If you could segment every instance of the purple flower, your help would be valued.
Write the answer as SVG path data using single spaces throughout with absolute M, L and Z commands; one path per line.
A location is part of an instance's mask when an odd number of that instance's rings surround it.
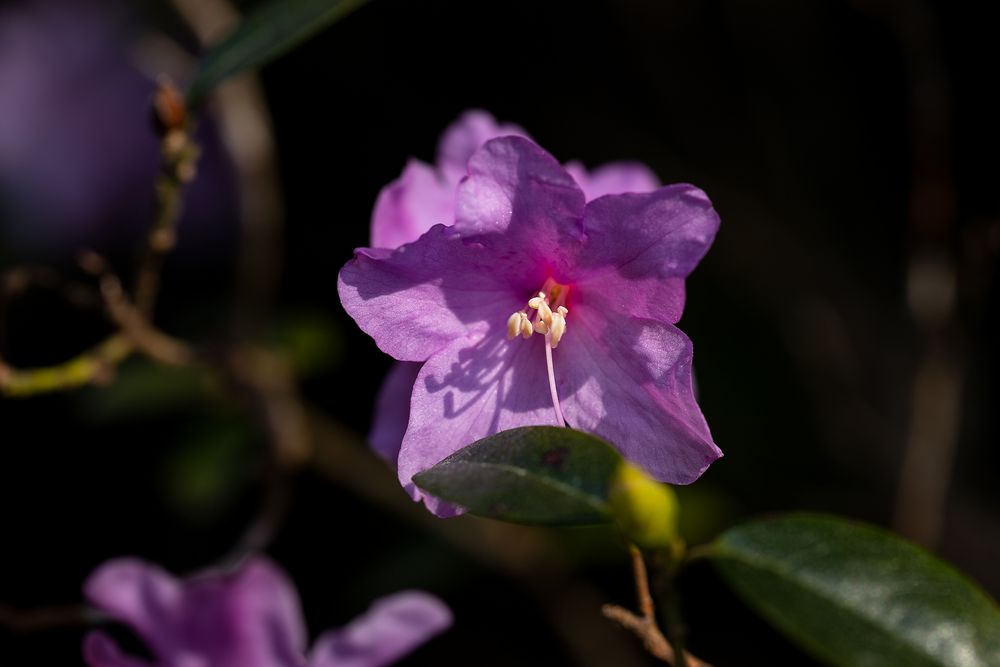
M 454 227 L 436 226 L 416 240 L 395 250 L 360 248 L 339 274 L 338 288 L 343 306 L 384 352 L 401 361 L 424 362 L 412 390 L 409 422 L 398 457 L 399 479 L 415 499 L 423 497 L 411 477 L 479 438 L 519 425 L 564 424 L 602 436 L 659 481 L 690 484 L 720 455 L 692 393 L 691 342 L 676 326 L 684 305 L 684 280 L 709 248 L 720 222 L 705 193 L 690 185 L 672 185 L 649 192 L 602 196 L 588 203 L 579 185 L 555 159 L 528 139 L 507 136 L 486 143 L 468 161 L 468 174 L 458 188 Z M 427 496 L 427 506 L 442 516 L 456 511 Z
M 452 624 L 450 610 L 434 596 L 416 591 L 402 592 L 377 600 L 367 612 L 343 628 L 321 634 L 308 658 L 306 654 L 306 630 L 293 584 L 283 572 L 267 558 L 254 557 L 233 574 L 214 573 L 181 581 L 154 565 L 132 558 L 112 560 L 99 567 L 85 583 L 85 593 L 90 602 L 116 620 L 130 626 L 147 645 L 153 656 L 152 662 L 125 654 L 109 636 L 97 630 L 89 634 L 84 641 L 84 659 L 90 667 L 376 667 L 391 664 Z
M 466 174 L 466 166 L 471 155 L 488 140 L 509 135 L 528 137 L 527 133 L 517 125 L 499 124 L 487 111 L 469 110 L 448 127 L 439 141 L 437 167 L 415 160 L 409 161 L 400 178 L 385 187 L 377 199 L 371 222 L 371 246 L 393 249 L 416 240 L 436 224 L 452 224 L 455 217 L 456 191 L 460 181 Z M 404 434 L 408 424 L 410 397 L 421 363 L 399 362 L 390 370 L 377 396 L 373 427 L 368 439 L 378 454 L 395 467 Z M 565 167 L 583 191 L 587 202 L 609 193 L 648 192 L 660 186 L 657 177 L 643 164 L 628 162 L 609 163 L 589 173 L 579 162 L 569 162 Z

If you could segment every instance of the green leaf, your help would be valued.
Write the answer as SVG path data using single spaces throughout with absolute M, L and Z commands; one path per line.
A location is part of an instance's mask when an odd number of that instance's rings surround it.
M 302 311 L 283 315 L 274 322 L 268 340 L 270 347 L 282 354 L 288 360 L 297 376 L 307 377 L 331 370 L 344 355 L 342 335 L 335 321 L 325 312 Z
M 97 421 L 112 421 L 158 417 L 206 405 L 219 398 L 218 388 L 203 371 L 187 368 L 172 367 L 154 363 L 142 358 L 135 358 L 124 363 L 119 369 L 113 382 L 105 386 L 86 387 L 79 395 L 82 410 L 87 418 Z
M 208 91 L 229 77 L 244 70 L 261 66 L 281 56 L 297 45 L 364 4 L 367 0 L 272 0 L 248 16 L 236 29 L 206 54 L 188 87 L 187 98 L 190 107 L 197 106 Z
M 833 517 L 793 515 L 747 523 L 726 531 L 711 546 L 708 553 L 733 589 L 773 624 L 820 659 L 832 665 L 905 665 L 909 667 L 943 665 L 967 667 L 1000 665 L 1000 612 L 995 602 L 966 577 L 927 552 L 882 529 Z
M 164 497 L 173 509 L 190 521 L 198 523 L 210 523 L 229 511 L 237 500 L 239 494 L 251 481 L 259 464 L 255 442 L 256 435 L 254 427 L 244 419 L 214 416 L 197 422 L 184 429 L 179 442 L 165 454 L 161 469 Z
M 414 476 L 414 482 L 421 488 L 438 497 L 466 508 L 473 514 L 520 523 L 558 525 L 600 523 L 612 520 L 612 511 L 608 501 L 609 486 L 623 460 L 612 447 L 596 437 L 567 428 L 550 426 L 514 428 L 480 440 L 452 455 L 428 470 Z

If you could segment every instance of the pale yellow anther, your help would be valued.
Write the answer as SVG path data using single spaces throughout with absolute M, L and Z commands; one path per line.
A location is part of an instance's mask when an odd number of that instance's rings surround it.
M 566 330 L 566 320 L 565 316 L 569 311 L 561 306 L 556 313 L 552 315 L 552 321 L 549 330 L 549 335 L 552 349 L 555 349 L 559 343 Z
M 508 339 L 512 339 L 518 336 L 522 331 L 522 326 L 523 322 L 526 318 L 525 314 L 519 311 L 512 314 L 507 321 L 507 335 Z
M 529 339 L 534 332 L 533 327 L 527 316 L 522 314 L 523 316 L 521 320 L 521 334 L 524 339 Z

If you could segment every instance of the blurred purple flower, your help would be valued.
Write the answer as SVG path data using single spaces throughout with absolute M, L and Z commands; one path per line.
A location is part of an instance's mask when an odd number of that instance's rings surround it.
M 467 172 L 466 165 L 474 152 L 490 139 L 512 135 L 531 138 L 522 128 L 511 124 L 498 124 L 492 115 L 482 110 L 468 110 L 446 129 L 439 143 L 436 167 L 414 159 L 407 164 L 400 178 L 383 188 L 376 202 L 371 223 L 371 247 L 393 249 L 416 240 L 437 223 L 451 225 L 455 218 L 456 189 Z M 390 371 L 378 393 L 369 441 L 377 453 L 394 467 L 409 419 L 410 397 L 421 363 L 398 362 Z M 580 162 L 571 162 L 564 165 L 589 201 L 607 194 L 650 192 L 661 185 L 655 175 L 644 165 L 633 162 L 611 162 L 589 173 Z
M 137 559 L 115 559 L 99 567 L 85 583 L 85 593 L 90 602 L 116 620 L 130 626 L 149 648 L 153 656 L 152 662 L 125 654 L 111 638 L 98 630 L 89 634 L 84 641 L 84 659 L 90 667 L 378 667 L 395 662 L 451 625 L 452 617 L 447 607 L 437 598 L 419 591 L 402 592 L 377 600 L 367 612 L 343 628 L 326 632 L 318 638 L 311 653 L 306 656 L 306 630 L 293 584 L 279 568 L 265 557 L 255 557 L 233 574 L 211 574 L 180 581 L 158 567 Z
M 0 9 L 0 215 L 5 220 L 1 228 L 8 241 L 31 249 L 75 252 L 77 245 L 108 240 L 129 246 L 145 232 L 151 217 L 159 148 L 150 120 L 150 101 L 156 84 L 131 64 L 129 25 L 112 3 L 89 0 L 44 0 Z M 204 234 L 219 235 L 220 223 L 229 221 L 231 232 L 236 215 L 235 185 L 221 145 L 209 124 L 202 124 L 198 137 L 203 149 L 198 178 L 188 194 L 181 235 L 187 222 Z
M 398 476 L 406 489 L 442 516 L 456 511 L 419 492 L 411 477 L 479 438 L 516 426 L 564 423 L 603 437 L 659 481 L 684 484 L 694 481 L 720 455 L 692 393 L 691 342 L 676 326 L 684 306 L 684 280 L 708 250 L 720 222 L 705 193 L 690 185 L 672 185 L 646 193 L 607 195 L 586 203 L 584 193 L 564 167 L 530 140 L 508 136 L 488 142 L 470 157 L 467 176 L 458 187 L 455 225 L 437 225 L 416 241 L 394 250 L 361 248 L 339 273 L 338 288 L 345 309 L 384 352 L 401 361 L 424 362 L 413 387 L 409 422 L 398 457 Z

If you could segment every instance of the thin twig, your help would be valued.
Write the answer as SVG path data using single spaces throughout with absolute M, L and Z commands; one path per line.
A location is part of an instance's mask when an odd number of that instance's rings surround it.
M 57 628 L 90 624 L 99 618 L 100 613 L 84 605 L 74 605 L 56 606 L 33 609 L 17 609 L 4 605 L 0 605 L 0 626 L 14 633 L 25 633 Z
M 127 337 L 136 349 L 155 361 L 169 365 L 188 366 L 195 362 L 195 353 L 189 345 L 157 329 L 149 321 L 132 302 L 117 276 L 112 273 L 104 260 L 95 253 L 85 253 L 81 258 L 81 266 L 98 278 L 100 290 L 109 317 Z
M 642 615 L 635 614 L 622 606 L 607 604 L 601 608 L 604 616 L 632 632 L 641 639 L 645 648 L 650 654 L 666 663 L 680 667 L 712 667 L 684 650 L 679 657 L 660 629 L 656 619 L 654 602 L 650 591 L 648 575 L 641 550 L 630 544 L 630 552 L 639 608 Z
M 116 367 L 132 354 L 138 345 L 153 343 L 149 348 L 156 353 L 165 352 L 176 361 L 179 351 L 150 333 L 151 328 L 137 323 L 149 321 L 158 291 L 160 271 L 165 254 L 174 246 L 176 224 L 180 214 L 182 197 L 185 187 L 194 177 L 199 150 L 190 135 L 190 120 L 186 115 L 180 93 L 167 82 L 162 82 L 154 105 L 163 131 L 161 146 L 161 172 L 156 186 L 157 208 L 144 259 L 137 274 L 134 307 L 141 319 L 119 309 L 117 313 L 130 323 L 132 331 L 115 333 L 94 347 L 67 361 L 50 366 L 37 368 L 15 368 L 0 358 L 0 394 L 9 397 L 24 397 L 59 391 L 65 391 L 108 380 Z
M 147 241 L 145 254 L 137 272 L 134 301 L 140 312 L 147 318 L 151 316 L 159 291 L 160 278 L 165 257 L 176 246 L 176 229 L 182 210 L 183 196 L 187 185 L 195 178 L 200 149 L 193 139 L 193 121 L 187 112 L 182 94 L 168 79 L 161 79 L 154 101 L 154 109 L 163 134 L 161 145 L 161 169 L 155 186 L 159 205 Z

